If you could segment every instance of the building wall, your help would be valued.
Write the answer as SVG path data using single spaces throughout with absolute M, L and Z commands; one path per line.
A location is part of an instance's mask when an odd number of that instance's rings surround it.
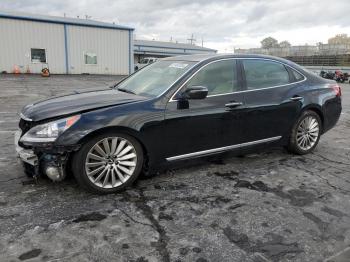
M 20 67 L 21 72 L 26 72 L 28 66 L 31 73 L 40 73 L 43 66 L 41 63 L 31 63 L 31 48 L 41 48 L 46 49 L 46 54 L 47 62 L 49 63 L 50 71 L 59 74 L 65 73 L 65 60 L 64 37 L 64 26 L 60 24 L 46 23 L 0 18 L 0 72 L 4 71 L 13 72 L 15 66 Z
M 74 74 L 88 73 L 93 74 L 114 74 L 129 75 L 129 31 L 123 30 L 108 29 L 88 27 L 67 25 L 67 29 L 69 69 L 69 73 Z M 96 53 L 97 57 L 97 65 L 86 65 L 84 61 L 84 52 Z
M 19 67 L 22 73 L 26 72 L 28 68 L 31 73 L 40 73 L 45 64 L 31 62 L 31 48 L 38 48 L 46 50 L 46 59 L 51 73 L 56 74 L 80 74 L 84 73 L 97 74 L 105 74 L 128 75 L 134 68 L 133 64 L 134 60 L 133 56 L 132 35 L 129 30 L 123 30 L 72 25 L 67 25 L 56 23 L 37 22 L 33 21 L 3 18 L 0 18 L 0 72 L 5 71 L 9 73 L 13 72 L 15 65 Z M 84 56 L 85 52 L 95 53 L 97 56 L 97 65 L 85 65 Z

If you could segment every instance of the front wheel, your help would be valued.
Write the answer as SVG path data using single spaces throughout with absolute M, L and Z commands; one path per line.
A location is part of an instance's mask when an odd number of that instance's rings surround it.
M 314 150 L 318 143 L 320 138 L 321 132 L 321 127 L 322 123 L 320 118 L 318 114 L 313 111 L 308 110 L 304 111 L 294 125 L 290 136 L 289 143 L 287 148 L 290 152 L 301 155 L 306 154 Z
M 139 142 L 134 138 L 125 134 L 113 133 L 115 134 L 104 134 L 93 138 L 82 146 L 80 150 L 74 155 L 73 162 L 73 172 L 76 179 L 79 184 L 90 191 L 97 193 L 112 193 L 120 191 L 133 183 L 141 172 L 143 164 L 143 151 Z

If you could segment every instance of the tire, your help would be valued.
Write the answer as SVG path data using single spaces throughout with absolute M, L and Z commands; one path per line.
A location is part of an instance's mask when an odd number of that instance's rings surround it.
M 77 151 L 73 157 L 72 168 L 74 176 L 80 186 L 94 193 L 105 194 L 119 192 L 123 190 L 127 187 L 133 184 L 141 172 L 143 165 L 144 158 L 142 146 L 140 144 L 134 137 L 121 133 L 111 133 L 109 132 L 92 138 L 84 144 L 82 146 L 79 151 Z
M 308 154 L 314 150 L 318 143 L 321 135 L 322 126 L 322 122 L 320 116 L 316 112 L 309 110 L 305 110 L 300 116 L 294 125 L 291 132 L 287 149 L 289 152 L 300 155 Z

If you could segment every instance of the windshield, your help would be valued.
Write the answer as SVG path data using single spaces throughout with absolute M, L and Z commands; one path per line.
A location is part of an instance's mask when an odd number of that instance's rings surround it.
M 165 91 L 181 76 L 194 64 L 194 62 L 188 61 L 168 61 L 164 60 L 155 62 L 137 72 L 115 87 L 120 90 L 138 95 L 152 97 L 157 97 Z

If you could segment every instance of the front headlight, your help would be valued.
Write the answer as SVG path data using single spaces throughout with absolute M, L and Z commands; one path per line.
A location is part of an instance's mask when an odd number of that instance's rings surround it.
M 53 142 L 66 130 L 70 127 L 76 122 L 80 119 L 80 115 L 76 115 L 63 119 L 36 126 L 32 128 L 26 133 L 21 137 L 20 141 L 23 142 Z

